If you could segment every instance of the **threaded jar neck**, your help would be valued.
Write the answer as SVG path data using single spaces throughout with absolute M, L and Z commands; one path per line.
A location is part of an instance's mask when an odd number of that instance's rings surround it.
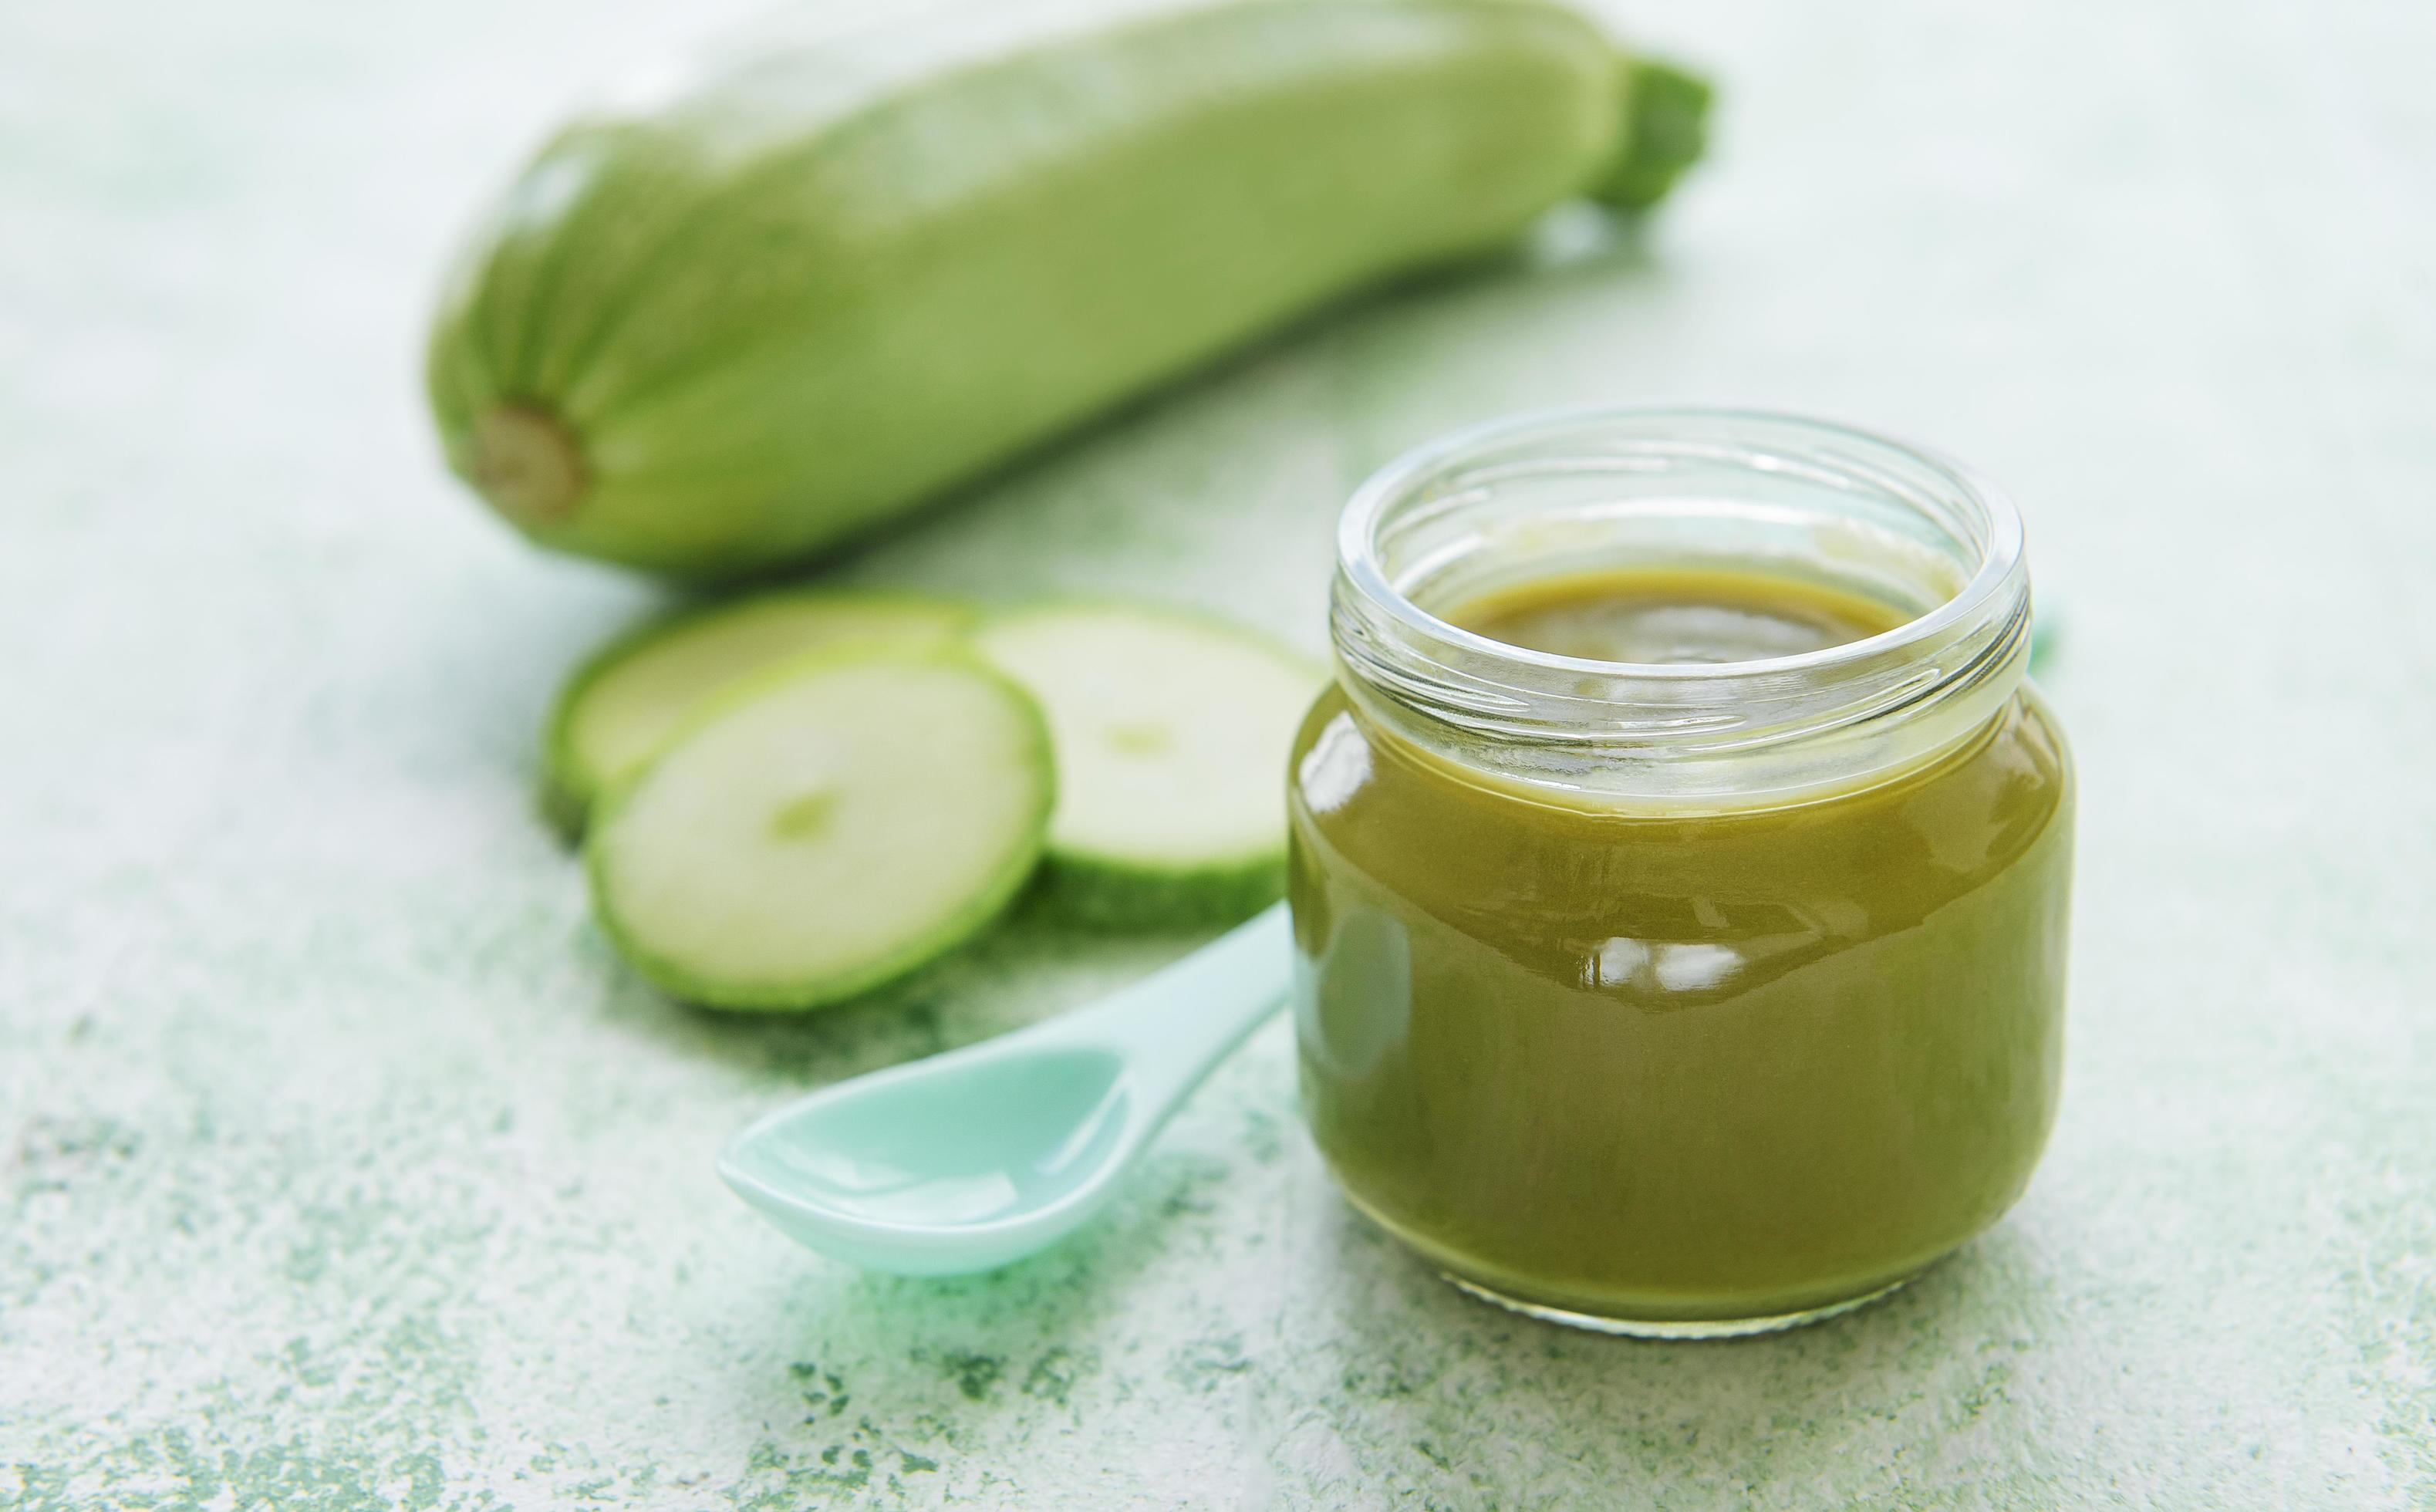
M 1696 408 L 1617 408 L 1524 415 L 1461 433 L 1394 461 L 1359 488 L 1343 516 L 1331 607 L 1331 636 L 1348 695 L 1369 719 L 1427 750 L 1543 788 L 1612 797 L 1749 803 L 1791 800 L 1813 789 L 1851 786 L 1926 759 L 1988 723 L 2019 688 L 2028 658 L 2029 587 L 2019 515 L 2001 493 L 1964 467 L 1920 448 L 1828 422 L 1766 412 Z M 1538 578 L 1653 566 L 1762 573 L 1873 599 L 1909 617 L 1889 632 L 1818 651 L 1767 660 L 1680 665 L 1595 661 L 1524 649 L 1469 633 L 1440 617 L 1461 604 Z

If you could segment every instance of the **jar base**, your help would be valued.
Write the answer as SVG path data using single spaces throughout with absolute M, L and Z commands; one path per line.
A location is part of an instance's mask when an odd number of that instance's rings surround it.
M 1564 1327 L 1608 1335 L 1650 1340 L 1715 1340 L 1753 1336 L 1792 1330 L 1842 1315 L 1886 1298 L 1912 1279 L 1908 1275 L 1853 1297 L 1785 1313 L 1741 1318 L 1681 1320 L 1635 1319 L 1583 1312 L 1514 1297 L 1442 1268 L 1437 1274 L 1464 1294 L 1514 1312 Z

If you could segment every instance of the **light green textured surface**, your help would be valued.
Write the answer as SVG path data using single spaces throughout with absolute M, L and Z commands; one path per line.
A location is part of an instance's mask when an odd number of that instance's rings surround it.
M 792 1025 L 674 1009 L 618 970 L 585 918 L 580 875 L 531 809 L 537 720 L 561 671 L 650 600 L 610 574 L 531 555 L 445 480 L 415 404 L 413 349 L 445 238 L 579 81 L 701 24 L 646 0 L 158 6 L 114 0 L 0 14 L 0 1507 L 938 1506 L 2404 1507 L 2436 1503 L 2436 1003 L 2426 943 L 2436 846 L 2436 10 L 2352 0 L 2071 0 L 2007 8 L 1667 0 L 1644 24 L 1728 81 L 1718 157 L 1649 237 L 1372 301 L 1157 402 L 852 561 L 844 579 L 990 594 L 1152 590 L 1243 615 L 1316 651 L 1331 516 L 1352 481 L 1395 450 L 1454 424 L 1551 401 L 1728 397 L 1822 408 L 1933 439 L 2008 482 L 2026 504 L 2040 577 L 2073 615 L 2051 681 L 2086 779 L 2066 1108 L 2042 1176 L 2009 1223 L 1888 1305 L 1800 1335 L 1717 1347 L 1611 1344 L 1528 1325 L 1455 1297 L 1344 1212 L 1294 1121 L 1288 1048 L 1273 1027 L 1190 1108 L 1112 1219 L 1075 1245 L 990 1279 L 926 1284 L 847 1274 L 793 1250 L 710 1179 L 717 1140 L 793 1090 L 1020 1023 L 1184 947 L 1021 930 L 871 1006 Z

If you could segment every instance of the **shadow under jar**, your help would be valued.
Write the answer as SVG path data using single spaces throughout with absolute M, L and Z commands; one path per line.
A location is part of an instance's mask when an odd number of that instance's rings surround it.
M 1679 409 L 1566 413 L 1499 423 L 1410 456 L 1367 482 L 1345 513 L 1331 621 L 1338 673 L 1301 728 L 1290 771 L 1296 1027 L 1305 1110 L 1318 1145 L 1351 1202 L 1469 1291 L 1539 1316 L 1609 1331 L 1676 1337 L 1755 1332 L 1823 1317 L 1881 1295 L 1992 1224 L 2021 1195 L 2047 1137 L 2059 1093 L 2074 778 L 2061 728 L 2026 680 L 2031 606 L 2018 515 L 1986 482 L 1933 455 L 1842 426 L 1783 415 Z

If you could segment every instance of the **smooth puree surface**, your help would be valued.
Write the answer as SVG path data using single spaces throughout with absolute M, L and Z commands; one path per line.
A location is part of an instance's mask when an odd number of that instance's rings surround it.
M 1788 578 L 1716 570 L 1666 569 L 1584 574 L 1539 580 L 1471 600 L 1445 616 L 1452 624 L 1510 645 L 1571 657 L 1642 664 L 1716 664 L 1799 655 L 1867 638 L 1897 628 L 1910 617 L 1889 605 L 1828 586 Z
M 1303 969 L 1296 1012 L 1305 1104 L 1318 1143 L 1354 1203 L 1445 1269 L 1512 1299 L 1599 1316 L 1650 1321 L 1756 1319 L 1824 1307 L 1899 1280 L 1993 1222 L 2023 1191 L 2054 1117 L 2060 1070 L 2072 784 L 2063 740 L 2044 705 L 2027 690 L 1961 746 L 1892 780 L 1785 807 L 1718 812 L 1599 806 L 1419 749 L 1369 724 L 1331 687 L 1308 716 L 1295 756 L 1291 891 Z M 1901 614 L 1774 579 L 1672 573 L 1563 580 L 1455 609 L 1453 623 L 1545 651 L 1680 662 L 1747 660 L 1755 647 L 1815 650 L 1893 628 Z

